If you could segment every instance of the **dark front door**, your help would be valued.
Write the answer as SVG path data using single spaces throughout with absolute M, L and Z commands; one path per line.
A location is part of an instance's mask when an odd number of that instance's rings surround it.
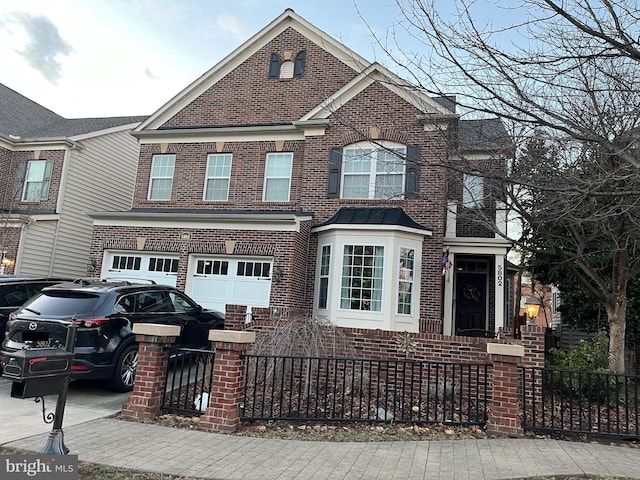
M 456 277 L 456 332 L 462 330 L 475 329 L 486 330 L 486 285 L 487 277 L 485 273 L 473 273 L 459 272 Z

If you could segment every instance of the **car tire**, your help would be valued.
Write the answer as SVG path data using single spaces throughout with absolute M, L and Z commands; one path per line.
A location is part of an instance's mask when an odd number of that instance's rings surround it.
M 138 344 L 133 344 L 126 347 L 120 354 L 116 363 L 113 376 L 111 382 L 111 388 L 118 392 L 127 392 L 132 390 L 137 366 L 138 356 Z

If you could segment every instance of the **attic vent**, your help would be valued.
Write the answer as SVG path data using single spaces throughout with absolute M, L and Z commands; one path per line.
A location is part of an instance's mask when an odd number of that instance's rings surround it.
M 289 51 L 284 60 L 278 53 L 271 53 L 269 64 L 269 78 L 277 79 L 280 78 L 298 78 L 303 76 L 306 62 L 306 50 L 301 50 L 292 61 L 290 58 L 291 54 Z
M 284 61 L 283 61 L 280 67 L 280 74 L 279 78 L 283 79 L 284 78 L 293 78 L 294 70 L 294 64 L 292 61 L 286 60 Z

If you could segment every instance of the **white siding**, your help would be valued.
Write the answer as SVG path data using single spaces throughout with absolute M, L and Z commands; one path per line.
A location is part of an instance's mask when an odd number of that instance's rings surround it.
M 83 140 L 82 149 L 71 151 L 60 211 L 60 220 L 57 234 L 56 251 L 53 263 L 52 274 L 70 276 L 85 276 L 89 255 L 92 232 L 92 220 L 86 213 L 97 211 L 125 211 L 131 209 L 136 174 L 139 149 L 137 141 L 127 132 L 118 132 Z

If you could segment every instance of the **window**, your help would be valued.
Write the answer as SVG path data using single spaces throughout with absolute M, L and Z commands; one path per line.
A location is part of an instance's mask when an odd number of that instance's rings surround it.
M 26 174 L 24 171 L 24 163 L 22 168 L 19 168 L 17 174 L 20 178 L 24 177 L 24 186 L 22 190 L 22 201 L 33 202 L 48 200 L 53 167 L 53 160 L 31 160 L 26 165 Z
M 382 291 L 384 268 L 384 247 L 369 245 L 345 245 L 343 253 L 342 281 L 340 303 L 341 309 L 358 310 L 365 310 L 379 312 L 382 308 Z
M 414 250 L 407 248 L 400 248 L 400 257 L 398 276 L 398 302 L 397 313 L 402 314 L 411 314 L 414 272 Z
M 237 265 L 237 277 L 256 277 L 271 278 L 271 262 L 249 262 L 239 261 Z
M 273 202 L 288 202 L 289 200 L 292 167 L 293 153 L 268 153 L 266 161 L 264 197 L 264 201 Z
M 138 271 L 141 267 L 141 257 L 137 256 L 124 256 L 114 255 L 112 262 L 112 269 L 125 270 L 134 270 Z
M 178 272 L 178 259 L 168 258 L 163 258 L 151 257 L 149 260 L 149 266 L 148 270 L 151 272 L 176 273 Z
M 154 155 L 153 159 L 148 198 L 150 200 L 170 200 L 171 196 L 173 179 L 175 164 L 175 155 L 168 154 L 170 155 Z
M 553 315 L 556 315 L 561 313 L 559 309 L 561 305 L 560 292 L 556 290 L 555 289 L 552 293 L 552 299 L 551 310 Z
M 342 198 L 359 199 L 379 199 L 402 198 L 404 193 L 405 179 L 405 166 L 406 146 L 379 146 L 368 143 L 345 148 L 343 154 L 343 166 L 342 170 L 343 180 Z
M 465 174 L 463 182 L 463 206 L 468 208 L 479 207 L 483 207 L 484 191 L 484 179 L 485 178 L 473 175 Z
M 200 275 L 219 275 L 226 276 L 228 272 L 229 261 L 213 260 L 198 260 L 196 269 L 196 273 Z
M 318 308 L 322 309 L 326 309 L 327 307 L 328 290 L 330 266 L 331 246 L 329 245 L 322 246 L 319 280 L 320 280 L 319 293 Z
M 232 156 L 231 154 L 210 154 L 208 157 L 204 198 L 205 201 L 227 201 L 228 195 Z

